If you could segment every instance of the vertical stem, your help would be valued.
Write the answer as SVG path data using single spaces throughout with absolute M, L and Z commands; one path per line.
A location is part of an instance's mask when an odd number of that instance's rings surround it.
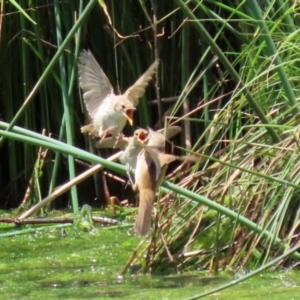
M 189 43 L 190 45 L 189 36 L 189 23 L 185 23 L 183 27 L 182 36 L 182 55 L 181 59 L 182 79 L 182 91 L 186 85 L 188 81 L 189 75 Z M 184 120 L 184 130 L 185 142 L 185 146 L 187 150 L 191 149 L 191 134 L 190 121 L 188 120 Z M 185 97 L 183 104 L 183 115 L 187 115 L 189 113 L 190 109 L 190 104 L 189 100 L 187 96 L 183 96 Z
M 260 41 L 266 43 L 267 47 L 264 47 L 264 50 L 267 55 L 274 57 L 274 62 L 277 67 L 276 70 L 278 74 L 280 79 L 287 98 L 291 107 L 293 107 L 293 112 L 296 116 L 300 111 L 299 105 L 298 103 L 292 86 L 287 75 L 283 64 L 275 45 L 270 32 L 264 19 L 260 8 L 256 0 L 247 0 L 245 3 L 245 7 L 249 15 L 253 17 L 257 23 L 261 30 L 259 37 Z
M 71 110 L 70 108 L 72 104 L 71 101 L 72 98 L 67 88 L 68 85 L 66 73 L 66 66 L 64 54 L 59 57 L 60 74 L 62 87 L 62 92 L 64 111 L 66 134 L 67 143 L 70 145 L 73 145 L 73 129 L 72 127 L 73 123 L 73 119 L 71 114 Z M 58 49 L 61 45 L 63 40 L 61 34 L 62 31 L 61 24 L 59 4 L 59 0 L 54 0 L 54 5 L 56 24 L 56 29 L 57 41 Z M 71 189 L 71 195 L 74 214 L 78 212 L 78 200 L 77 187 L 73 186 Z M 75 172 L 75 164 L 74 157 L 69 155 L 68 158 L 69 172 L 70 180 L 74 179 L 76 175 Z
M 244 83 L 241 79 L 239 75 L 228 60 L 222 51 L 218 46 L 213 40 L 210 35 L 205 28 L 185 3 L 181 0 L 174 0 L 182 10 L 185 15 L 192 21 L 194 21 L 190 23 L 193 24 L 201 36 L 201 38 L 206 40 L 207 44 L 210 46 L 224 66 L 227 70 L 230 75 L 243 92 L 247 100 L 259 118 L 262 123 L 266 125 L 265 127 L 267 131 L 275 143 L 281 140 L 280 138 L 272 126 L 267 126 L 270 125 L 268 120 L 263 111 L 259 105 L 254 99 L 250 92 L 247 88 Z
M 158 43 L 157 32 L 157 9 L 156 0 L 151 0 L 153 11 L 153 24 L 152 29 L 153 27 L 154 49 L 155 59 L 158 59 L 159 57 Z M 161 129 L 162 127 L 163 122 L 162 117 L 162 107 L 160 93 L 160 83 L 159 72 L 159 68 L 157 68 L 156 73 L 156 95 L 158 106 L 158 124 Z
M 11 130 L 18 120 L 23 114 L 28 105 L 32 100 L 37 93 L 40 88 L 42 84 L 50 73 L 52 69 L 57 61 L 59 57 L 63 52 L 65 48 L 69 43 L 71 39 L 79 27 L 83 22 L 86 17 L 87 17 L 88 13 L 96 3 L 96 0 L 90 0 L 88 4 L 79 18 L 70 31 L 67 36 L 63 41 L 60 48 L 58 50 L 46 68 L 43 74 L 42 74 L 37 82 L 25 100 L 23 104 L 10 123 L 6 130 L 9 131 Z M 4 136 L 0 137 L 0 148 L 4 141 L 4 140 Z

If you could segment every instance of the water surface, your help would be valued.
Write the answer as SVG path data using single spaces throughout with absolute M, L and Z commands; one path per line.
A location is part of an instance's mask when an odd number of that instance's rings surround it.
M 1 299 L 151 299 L 184 299 L 226 283 L 233 279 L 233 275 L 223 274 L 216 276 L 209 276 L 206 271 L 170 276 L 154 276 L 142 275 L 134 276 L 127 274 L 121 281 L 118 276 L 133 251 L 140 242 L 140 238 L 134 235 L 131 229 L 122 229 L 112 230 L 101 228 L 92 233 L 76 233 L 70 228 L 65 229 L 48 229 L 31 234 L 8 237 L 1 237 L 0 266 L 0 285 Z M 300 277 L 298 272 L 289 272 L 273 273 L 269 272 L 255 277 L 238 285 L 204 298 L 207 299 L 262 299 L 271 300 L 300 299 Z

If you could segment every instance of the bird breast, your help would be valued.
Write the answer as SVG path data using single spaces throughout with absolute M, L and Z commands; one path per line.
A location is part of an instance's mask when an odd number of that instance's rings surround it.
M 135 169 L 136 167 L 137 162 L 137 158 L 139 154 L 142 149 L 142 146 L 136 141 L 132 138 L 128 145 L 125 149 L 123 153 L 120 158 L 121 163 L 124 165 L 128 164 L 131 168 Z
M 115 127 L 115 129 L 110 132 L 114 135 L 116 135 L 120 133 L 124 127 L 126 123 L 126 118 L 121 110 L 117 109 L 115 102 L 117 101 L 115 101 L 118 96 L 116 96 L 112 94 L 107 97 L 99 107 L 96 114 L 95 115 L 94 120 L 94 124 L 95 128 L 99 129 L 99 135 L 103 134 L 107 129 L 111 127 Z

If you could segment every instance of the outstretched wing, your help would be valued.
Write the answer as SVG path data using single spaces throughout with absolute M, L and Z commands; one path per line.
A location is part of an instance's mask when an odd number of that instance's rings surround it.
M 126 148 L 129 142 L 129 138 L 123 137 L 117 140 L 117 142 L 115 138 L 108 137 L 110 138 L 105 138 L 101 140 L 96 142 L 95 146 L 99 149 L 106 148 L 117 148 L 122 150 Z
M 153 149 L 157 149 L 155 150 L 159 152 L 164 152 L 165 150 L 165 142 L 166 140 L 162 132 L 154 131 L 152 129 L 148 128 L 149 132 L 149 140 L 147 145 Z
M 78 67 L 79 80 L 80 86 L 83 92 L 83 96 L 86 106 L 88 112 L 92 119 L 94 118 L 97 111 L 99 107 L 103 101 L 109 94 L 113 94 L 113 90 L 112 86 L 107 77 L 97 62 L 92 54 L 89 50 L 83 50 L 79 56 Z
M 165 131 L 165 136 L 167 140 L 171 138 L 176 135 L 182 131 L 182 128 L 179 126 L 171 126 L 158 130 L 157 131 L 163 134 L 164 134 Z
M 135 107 L 137 106 L 140 98 L 144 95 L 145 89 L 155 73 L 159 65 L 159 61 L 158 59 L 154 61 L 154 62 L 142 76 L 129 88 L 127 90 L 124 95 L 128 98 L 127 99 L 131 101 Z

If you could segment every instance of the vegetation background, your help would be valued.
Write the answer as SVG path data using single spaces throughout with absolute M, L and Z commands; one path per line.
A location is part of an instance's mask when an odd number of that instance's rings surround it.
M 171 165 L 168 179 L 177 184 L 165 183 L 165 187 L 176 192 L 163 191 L 160 199 L 165 200 L 156 219 L 154 250 L 148 252 L 148 270 L 162 272 L 167 257 L 168 265 L 184 271 L 194 267 L 218 270 L 222 265 L 234 268 L 255 267 L 270 260 L 286 249 L 299 244 L 299 136 L 298 129 L 299 107 L 299 68 L 300 64 L 299 29 L 299 3 L 279 0 L 273 1 L 173 1 L 140 0 L 120 1 L 83 1 L 11 0 L 0 2 L 0 112 L 1 116 L 0 129 L 0 206 L 7 209 L 17 207 L 25 200 L 24 206 L 40 201 L 55 189 L 88 168 L 81 160 L 86 155 L 78 151 L 80 161 L 65 153 L 72 149 L 61 145 L 60 151 L 44 150 L 52 146 L 39 136 L 30 136 L 45 131 L 45 135 L 92 152 L 94 142 L 80 133 L 80 127 L 88 122 L 77 79 L 77 57 L 82 48 L 90 49 L 117 90 L 123 91 L 135 81 L 157 56 L 162 59 L 156 83 L 150 85 L 135 114 L 135 126 L 159 128 L 171 123 L 180 124 L 184 130 L 175 143 L 179 147 L 172 151 L 179 153 L 190 151 L 201 154 L 201 161 L 193 166 Z M 80 205 L 87 203 L 99 207 L 107 202 L 108 193 L 122 200 L 132 196 L 130 189 L 123 190 L 125 185 L 100 173 L 83 182 L 55 201 L 54 208 L 73 206 L 75 213 Z M 17 124 L 12 133 L 7 131 L 7 123 Z M 146 251 L 154 245 L 149 243 L 140 252 Z M 156 231 L 160 226 L 164 238 Z M 125 133 L 130 134 L 132 128 L 126 128 Z M 111 153 L 100 153 L 105 157 Z

